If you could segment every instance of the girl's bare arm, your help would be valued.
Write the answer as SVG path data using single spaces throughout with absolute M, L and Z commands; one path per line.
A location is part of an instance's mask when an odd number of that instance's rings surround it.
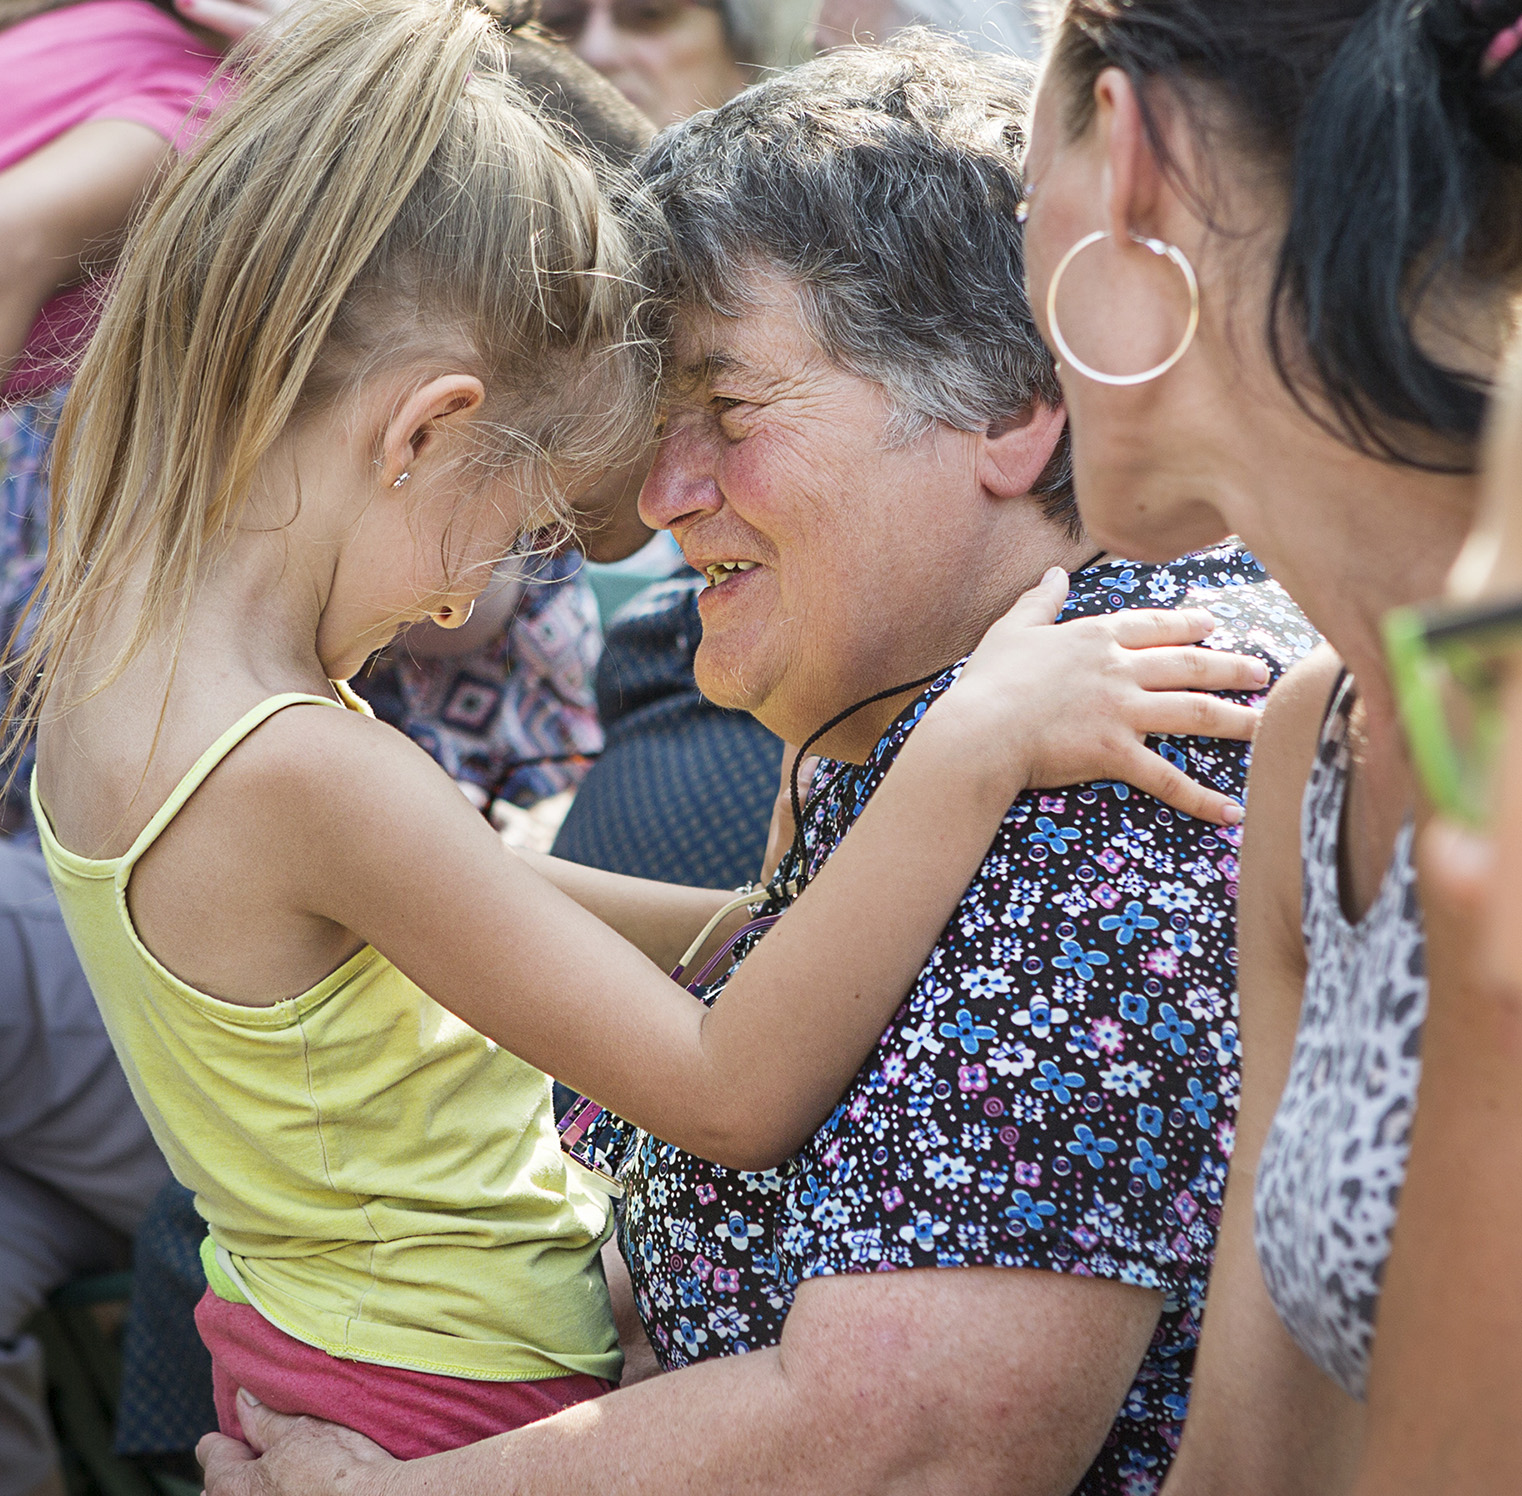
M 541 854 L 521 852 L 515 854 L 544 879 L 625 938 L 664 971 L 672 971 L 692 941 L 714 915 L 735 896 L 732 890 L 701 889 L 614 873 Z M 749 915 L 742 909 L 725 921 L 704 948 L 714 949 L 725 933 L 737 928 Z
M 1210 691 L 1262 684 L 1262 663 L 1209 652 L 1133 646 L 1203 638 L 1210 615 L 1130 613 L 1049 627 L 1066 591 L 1060 573 L 990 632 L 958 684 L 928 710 L 849 836 L 785 918 L 747 960 L 709 1011 L 609 928 L 511 854 L 422 750 L 379 723 L 319 706 L 295 707 L 265 723 L 198 794 L 150 858 L 168 859 L 133 897 L 152 949 L 177 971 L 176 956 L 204 951 L 204 927 L 186 911 L 174 842 L 200 828 L 224 854 L 246 826 L 259 851 L 239 859 L 238 908 L 255 910 L 254 930 L 280 910 L 291 930 L 325 928 L 343 937 L 334 951 L 368 940 L 439 1002 L 506 1047 L 670 1141 L 735 1168 L 760 1168 L 790 1155 L 828 1112 L 916 978 L 1015 797 L 1027 786 L 1121 777 L 1216 819 L 1229 803 L 1187 780 L 1141 743 L 1149 731 L 1249 736 L 1257 714 L 1213 697 L 1156 689 L 1170 677 Z

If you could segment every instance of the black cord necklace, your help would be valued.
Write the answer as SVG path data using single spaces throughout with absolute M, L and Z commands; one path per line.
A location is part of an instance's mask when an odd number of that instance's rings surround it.
M 790 854 L 802 876 L 806 851 L 803 832 L 803 810 L 799 788 L 799 769 L 810 748 L 819 740 L 861 710 L 882 701 L 929 685 L 945 673 L 949 666 L 943 666 L 927 676 L 880 691 L 856 703 L 833 717 L 806 739 L 794 759 L 790 774 L 790 793 L 794 824 L 794 830 Z
M 838 713 L 808 737 L 797 752 L 792 765 L 789 779 L 790 797 L 794 823 L 794 831 L 789 855 L 798 868 L 798 877 L 802 876 L 806 851 L 803 827 L 803 808 L 799 787 L 799 772 L 801 763 L 816 742 L 861 710 L 887 699 L 926 687 L 943 675 L 952 666 L 944 665 L 935 671 L 916 680 L 891 687 L 873 694 Z M 1106 551 L 1102 548 L 1074 571 L 1085 571 L 1105 557 Z M 788 859 L 779 864 L 779 872 Z

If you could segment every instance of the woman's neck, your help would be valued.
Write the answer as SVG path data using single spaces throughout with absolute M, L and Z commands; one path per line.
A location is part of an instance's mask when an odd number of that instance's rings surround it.
M 1098 545 L 1086 537 L 1076 540 L 1042 520 L 1039 526 L 1025 526 L 1006 538 L 1002 557 L 985 556 L 985 564 L 949 568 L 961 581 L 942 607 L 922 613 L 913 651 L 897 659 L 891 678 L 871 687 L 863 683 L 858 700 L 890 686 L 905 684 L 940 672 L 973 651 L 987 632 L 1054 565 L 1075 571 L 1100 554 Z M 855 763 L 865 762 L 894 720 L 915 697 L 912 689 L 859 709 L 810 750 Z
M 1440 594 L 1474 515 L 1478 494 L 1474 477 L 1436 474 L 1378 461 L 1326 436 L 1294 443 L 1266 423 L 1254 433 L 1240 433 L 1232 485 L 1218 508 L 1231 529 L 1291 596 L 1356 677 L 1373 734 L 1394 719 L 1394 704 L 1384 662 L 1381 625 L 1391 608 Z

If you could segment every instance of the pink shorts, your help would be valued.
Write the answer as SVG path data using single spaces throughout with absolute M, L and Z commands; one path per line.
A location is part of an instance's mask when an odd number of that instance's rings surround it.
M 582 1374 L 533 1381 L 511 1382 L 464 1379 L 333 1357 L 282 1332 L 251 1307 L 221 1300 L 208 1290 L 196 1308 L 196 1324 L 213 1360 L 213 1390 L 221 1433 L 243 1438 L 235 1404 L 236 1392 L 243 1387 L 276 1412 L 317 1417 L 342 1424 L 368 1437 L 398 1459 L 414 1459 L 456 1448 L 527 1425 L 610 1391 L 614 1384 Z

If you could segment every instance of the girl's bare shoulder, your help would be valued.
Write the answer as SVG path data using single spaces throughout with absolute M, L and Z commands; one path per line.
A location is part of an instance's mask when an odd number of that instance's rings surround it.
M 478 828 L 498 847 L 485 823 L 432 760 L 403 734 L 362 714 L 313 702 L 290 705 L 260 724 L 209 774 L 132 869 L 128 900 L 141 937 L 163 965 L 197 989 L 234 1003 L 259 1006 L 303 993 L 347 960 L 370 939 L 378 891 L 394 893 L 416 867 L 450 866 L 452 850 Z

